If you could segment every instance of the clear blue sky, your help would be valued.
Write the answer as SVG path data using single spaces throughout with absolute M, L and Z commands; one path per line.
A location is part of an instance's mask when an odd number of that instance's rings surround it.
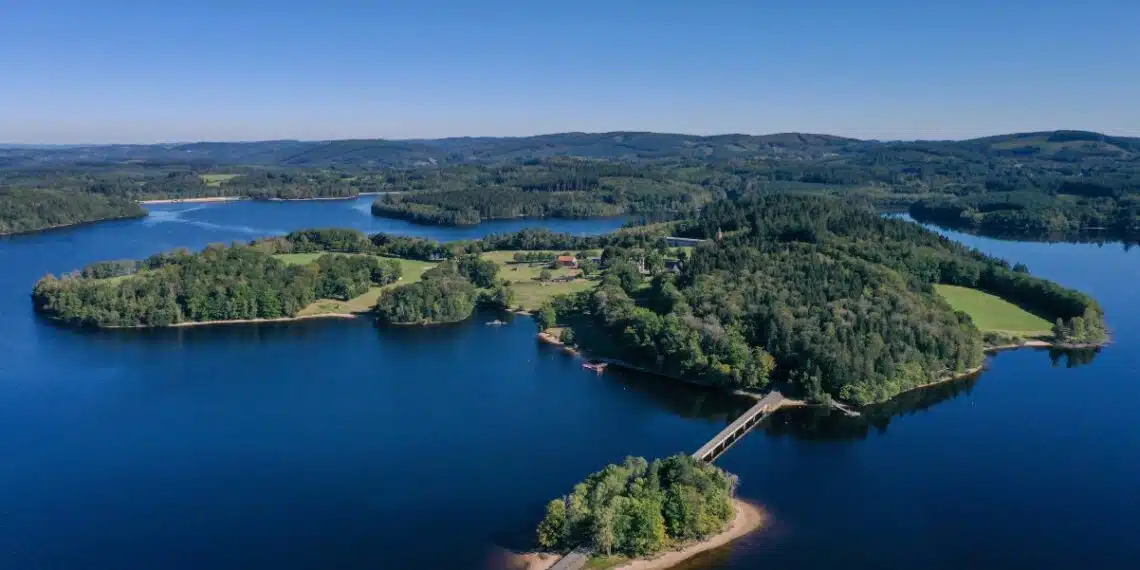
M 911 0 L 749 0 L 578 0 L 562 2 L 498 0 L 474 2 L 418 0 L 252 2 L 243 0 L 0 0 L 0 142 L 49 143 L 520 135 L 569 131 L 647 130 L 704 134 L 722 133 L 819 132 L 871 138 L 963 138 L 1001 132 L 1073 128 L 1140 136 L 1140 3 L 1136 0 L 960 0 L 936 3 Z

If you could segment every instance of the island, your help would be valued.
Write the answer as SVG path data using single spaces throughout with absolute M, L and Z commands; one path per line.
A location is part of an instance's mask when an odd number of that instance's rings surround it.
M 88 193 L 74 194 L 54 190 L 32 189 L 0 189 L 0 235 L 25 233 L 108 220 L 144 217 L 147 213 L 140 206 L 131 200 Z
M 35 310 L 60 322 L 97 327 L 141 327 L 369 315 L 386 324 L 419 325 L 468 320 L 478 306 L 532 313 L 545 336 L 617 365 L 725 389 L 763 392 L 774 387 L 815 402 L 878 403 L 907 391 L 979 371 L 987 350 L 1035 346 L 1089 349 L 1108 341 L 1102 308 L 1088 295 L 1030 275 L 1028 268 L 982 254 L 910 222 L 881 216 L 866 207 L 834 199 L 777 194 L 708 204 L 697 217 L 668 224 L 631 228 L 606 236 L 581 237 L 531 230 L 450 244 L 342 229 L 308 230 L 242 244 L 160 254 L 143 261 L 96 264 L 70 275 L 43 278 L 32 290 Z
M 681 454 L 650 462 L 640 457 L 629 457 L 619 465 L 612 464 L 589 476 L 569 494 L 549 502 L 536 532 L 539 545 L 549 551 L 564 553 L 575 551 L 592 555 L 591 568 L 621 567 L 635 558 L 647 559 L 670 550 L 670 555 L 662 563 L 674 564 L 682 559 L 756 529 L 763 521 L 763 515 L 754 507 L 733 499 L 737 478 L 715 466 Z M 642 567 L 665 567 L 659 564 Z

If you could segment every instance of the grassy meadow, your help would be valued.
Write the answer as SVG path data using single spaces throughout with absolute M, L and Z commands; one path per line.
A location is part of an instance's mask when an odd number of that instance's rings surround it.
M 224 182 L 240 176 L 240 174 L 201 174 L 200 177 L 204 183 L 208 186 L 216 187 L 221 185 Z
M 297 316 L 307 316 L 332 313 L 358 313 L 370 311 L 374 306 L 381 293 L 386 289 L 420 280 L 422 274 L 435 265 L 435 263 L 416 260 L 393 258 L 400 263 L 402 270 L 401 279 L 395 283 L 381 287 L 372 287 L 368 292 L 347 301 L 343 301 L 332 299 L 320 299 L 300 311 Z M 273 256 L 286 263 L 294 265 L 303 265 L 311 262 L 325 253 L 296 253 L 292 254 L 277 254 Z
M 1051 334 L 1052 326 L 1048 321 L 1021 308 L 997 296 L 979 290 L 949 285 L 935 285 L 936 290 L 954 309 L 969 314 L 975 324 L 980 330 L 1013 334 L 1021 336 L 1045 336 Z
M 580 270 L 564 268 L 550 269 L 547 265 L 540 263 L 517 263 L 513 262 L 514 251 L 492 251 L 483 253 L 482 257 L 500 264 L 498 278 L 510 281 L 515 296 L 513 305 L 528 311 L 536 310 L 549 300 L 558 295 L 571 294 L 592 289 L 597 285 L 597 280 L 582 278 Z M 560 282 L 541 282 L 538 277 L 544 269 L 550 271 L 552 279 L 575 276 L 574 281 Z M 547 251 L 552 255 L 558 255 L 564 252 Z

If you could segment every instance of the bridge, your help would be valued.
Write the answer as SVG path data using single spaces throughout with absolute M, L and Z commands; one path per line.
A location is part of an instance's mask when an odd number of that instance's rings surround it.
M 695 459 L 711 463 L 715 460 L 745 434 L 768 415 L 787 403 L 786 399 L 779 391 L 772 391 L 759 400 L 755 405 L 740 416 L 691 455 Z
M 759 400 L 755 405 L 740 416 L 691 455 L 695 459 L 710 463 L 714 461 L 736 442 L 769 414 L 790 402 L 780 392 L 772 391 Z M 572 551 L 557 561 L 549 570 L 581 570 L 589 560 L 589 551 L 581 548 Z

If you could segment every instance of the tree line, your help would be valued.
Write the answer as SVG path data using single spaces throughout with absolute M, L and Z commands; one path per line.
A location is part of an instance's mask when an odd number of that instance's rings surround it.
M 75 194 L 52 190 L 34 189 L 6 189 L 0 186 L 0 235 L 29 232 L 52 228 L 105 220 L 142 217 L 147 214 L 136 202 L 116 197 L 107 197 L 90 194 Z
M 398 262 L 369 256 L 326 254 L 305 265 L 288 265 L 256 246 L 239 244 L 234 246 L 214 245 L 197 254 L 182 250 L 155 255 L 131 267 L 128 263 L 96 264 L 74 274 L 57 277 L 49 275 L 38 282 L 32 292 L 33 305 L 37 311 L 59 321 L 82 326 L 107 327 L 144 327 L 167 326 L 179 323 L 292 317 L 319 298 L 347 300 L 365 292 L 371 287 L 389 284 L 399 279 L 402 270 Z M 129 275 L 122 279 L 106 279 L 103 275 Z

